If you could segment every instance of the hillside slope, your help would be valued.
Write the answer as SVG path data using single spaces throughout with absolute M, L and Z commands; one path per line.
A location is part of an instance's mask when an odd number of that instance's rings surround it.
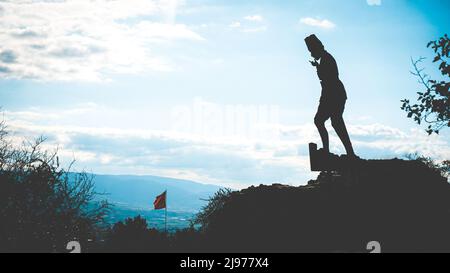
M 186 180 L 181 180 L 177 179 L 153 176 L 114 175 L 98 175 L 97 173 L 94 177 L 96 191 L 102 193 L 107 193 L 103 197 L 108 199 L 111 203 L 120 205 L 123 207 L 145 209 L 152 210 L 154 198 L 166 190 L 168 191 L 168 207 L 169 211 L 186 212 L 196 213 L 205 203 L 204 199 L 206 199 L 221 188 L 213 185 L 208 185 Z
M 385 161 L 365 161 L 361 160 L 353 164 L 350 169 L 337 173 L 321 173 L 316 181 L 310 181 L 308 186 L 294 187 L 279 185 L 253 187 L 232 194 L 224 200 L 222 206 L 209 216 L 203 234 L 206 250 L 216 252 L 366 252 L 367 242 L 376 241 L 380 242 L 383 252 L 421 252 L 450 251 L 450 186 L 446 179 L 437 171 L 418 161 L 389 160 Z

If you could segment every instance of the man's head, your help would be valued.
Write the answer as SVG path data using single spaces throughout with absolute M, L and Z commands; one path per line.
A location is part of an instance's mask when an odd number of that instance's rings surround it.
M 311 52 L 311 56 L 315 59 L 317 60 L 321 58 L 323 54 L 324 50 L 324 47 L 322 43 L 317 37 L 317 36 L 313 34 L 305 38 L 305 42 L 307 46 L 309 51 Z

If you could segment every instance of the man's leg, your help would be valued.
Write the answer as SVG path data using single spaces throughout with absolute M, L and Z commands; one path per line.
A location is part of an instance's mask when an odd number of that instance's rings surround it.
M 328 152 L 329 154 L 329 138 L 327 130 L 325 126 L 326 117 L 325 119 L 323 116 L 322 117 L 319 110 L 314 120 L 316 126 L 319 132 L 320 136 L 321 137 L 324 151 Z
M 342 114 L 337 116 L 332 117 L 332 125 L 343 144 L 346 150 L 348 156 L 355 156 L 354 150 L 347 130 Z

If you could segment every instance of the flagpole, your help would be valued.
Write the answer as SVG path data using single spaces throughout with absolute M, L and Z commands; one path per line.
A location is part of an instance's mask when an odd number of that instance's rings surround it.
M 165 214 L 165 232 L 167 235 L 167 194 L 168 196 L 167 191 L 166 189 L 166 199 Z

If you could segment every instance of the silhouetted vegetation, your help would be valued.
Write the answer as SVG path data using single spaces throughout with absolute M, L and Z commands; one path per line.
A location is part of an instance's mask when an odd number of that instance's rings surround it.
M 17 146 L 8 139 L 8 131 L 3 121 L 0 126 L 0 252 L 63 252 L 68 242 L 74 240 L 85 242 L 95 238 L 96 230 L 108 209 L 107 202 L 97 202 L 92 177 L 84 173 L 77 174 L 75 178 L 69 179 L 69 171 L 60 167 L 57 152 L 51 153 L 42 149 L 44 139 L 40 138 L 32 142 L 25 142 Z
M 431 159 L 433 158 L 423 156 L 416 153 L 417 154 L 413 154 L 407 155 L 408 160 L 413 160 L 418 161 L 423 163 L 431 169 L 429 170 L 433 170 L 438 173 L 443 177 L 449 178 L 450 176 L 450 160 L 445 160 L 441 162 L 436 162 L 438 161 Z
M 175 233 L 167 234 L 156 229 L 148 227 L 147 220 L 141 217 L 129 218 L 109 228 L 103 220 L 112 207 L 105 201 L 100 201 L 101 194 L 95 192 L 94 176 L 84 173 L 76 173 L 70 172 L 72 165 L 65 169 L 60 166 L 57 151 L 51 152 L 43 149 L 45 138 L 39 138 L 32 142 L 25 141 L 19 144 L 11 142 L 5 122 L 0 123 L 0 252 L 67 252 L 66 246 L 69 241 L 79 241 L 83 252 L 165 252 L 181 250 L 191 251 L 200 248 L 200 235 L 192 224 L 191 228 L 177 231 Z
M 122 222 L 116 223 L 109 231 L 107 236 L 106 249 L 107 252 L 130 252 L 134 253 L 139 252 L 167 252 L 170 246 L 168 238 L 165 233 L 148 227 L 147 220 L 139 216 L 133 218 L 129 218 Z
M 207 229 L 212 221 L 213 222 L 216 217 L 220 217 L 221 210 L 226 203 L 230 197 L 232 193 L 232 189 L 221 189 L 216 193 L 209 199 L 207 204 L 196 216 L 194 223 L 200 225 L 202 229 Z
M 420 63 L 426 58 L 422 58 L 412 61 L 414 69 L 411 73 L 419 78 L 419 83 L 425 87 L 425 91 L 419 92 L 418 93 L 417 103 L 413 104 L 408 99 L 402 100 L 403 106 L 400 108 L 408 113 L 408 118 L 413 118 L 419 125 L 425 122 L 429 124 L 427 131 L 430 135 L 434 133 L 439 134 L 440 130 L 446 127 L 450 127 L 450 83 L 448 79 L 450 76 L 450 66 L 448 62 L 450 55 L 450 40 L 446 34 L 438 40 L 429 42 L 427 47 L 431 47 L 434 51 L 436 55 L 433 62 L 439 64 L 439 69 L 445 80 L 437 80 L 431 79 L 428 75 L 424 73 L 424 69 L 419 67 Z
M 117 223 L 111 228 L 106 231 L 104 235 L 104 240 L 98 241 L 89 250 L 95 252 L 124 253 L 165 253 L 202 252 L 206 250 L 208 245 L 206 237 L 197 229 L 192 225 L 190 228 L 178 230 L 168 233 L 149 227 L 147 220 L 139 216 L 133 218 L 129 218 L 123 221 Z

